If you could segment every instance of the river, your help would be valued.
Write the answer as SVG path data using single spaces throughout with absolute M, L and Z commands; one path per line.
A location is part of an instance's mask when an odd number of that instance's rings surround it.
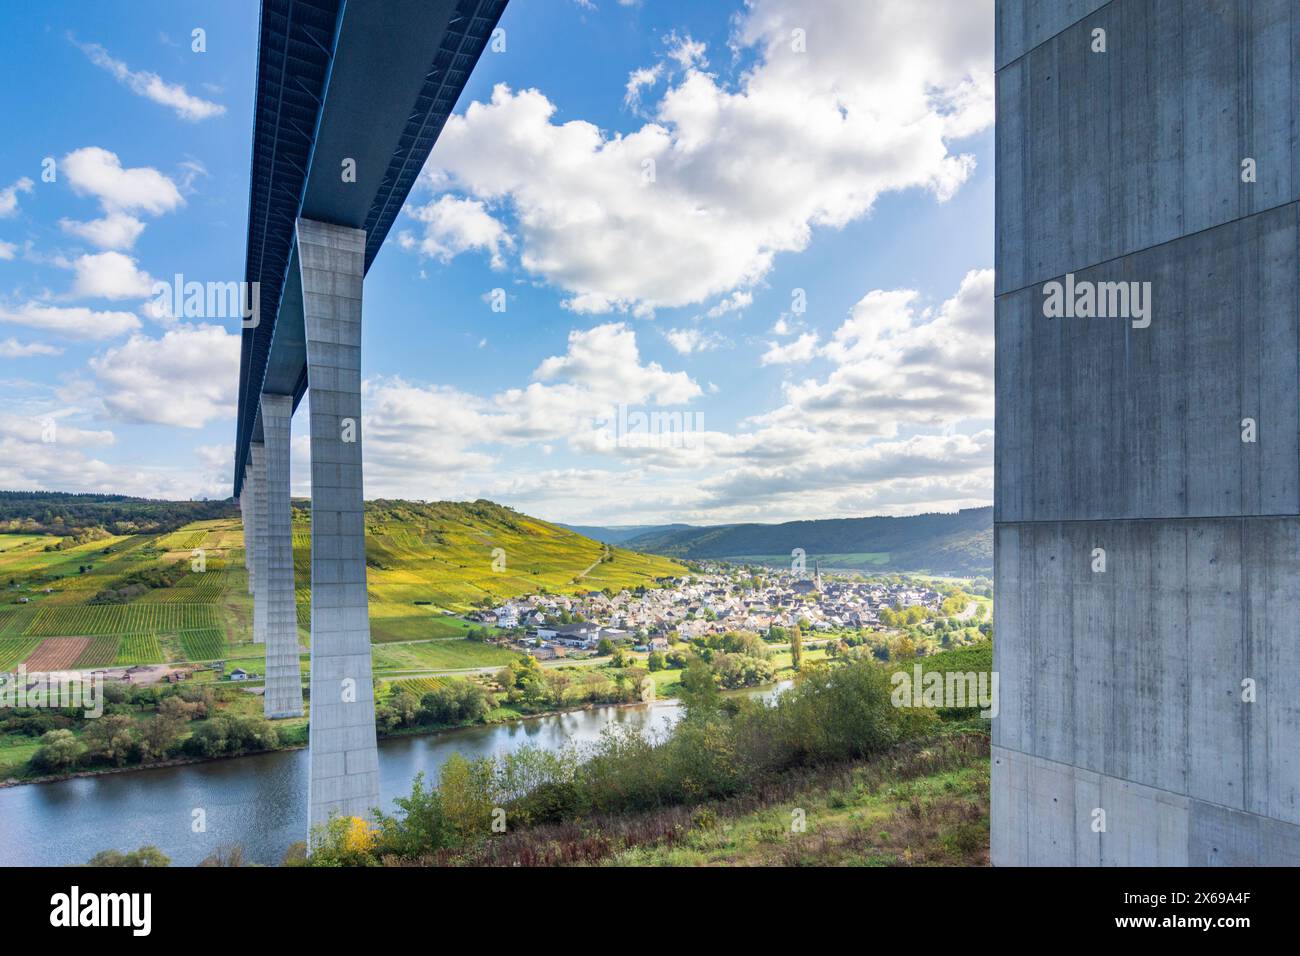
M 295 749 L 171 767 L 129 771 L 0 789 L 0 866 L 81 865 L 103 849 L 133 850 L 148 843 L 158 847 L 177 865 L 195 865 L 218 846 L 239 844 L 252 862 L 278 864 L 289 845 L 306 837 L 308 751 Z M 393 810 L 392 799 L 409 793 L 416 772 L 436 782 L 438 768 L 453 752 L 472 758 L 510 752 L 528 745 L 551 750 L 594 742 L 606 727 L 615 724 L 658 731 L 671 727 L 681 715 L 675 700 L 630 707 L 600 707 L 568 713 L 379 741 L 380 789 L 384 808 Z M 770 699 L 790 684 L 784 683 L 745 693 Z M 203 811 L 204 832 L 195 832 L 196 809 Z

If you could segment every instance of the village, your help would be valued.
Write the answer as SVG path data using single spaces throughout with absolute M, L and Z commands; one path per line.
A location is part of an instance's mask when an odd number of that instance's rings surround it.
M 500 629 L 496 640 L 543 660 L 596 649 L 601 642 L 631 643 L 634 651 L 665 650 L 673 642 L 737 631 L 750 631 L 766 637 L 797 626 L 812 634 L 850 629 L 881 630 L 880 611 L 918 606 L 937 614 L 945 595 L 927 585 L 891 578 L 823 575 L 818 567 L 811 571 L 757 570 L 707 563 L 698 574 L 660 580 L 659 587 L 617 592 L 591 591 L 571 595 L 531 594 L 467 614 L 469 620 Z

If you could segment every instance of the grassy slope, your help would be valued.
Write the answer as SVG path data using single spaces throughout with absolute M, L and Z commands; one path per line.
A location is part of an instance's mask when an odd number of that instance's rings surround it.
M 753 792 L 729 800 L 518 829 L 441 862 L 476 865 L 759 866 L 819 865 L 823 866 L 988 865 L 989 767 L 987 727 L 955 726 L 945 735 L 919 745 L 910 744 L 876 758 L 827 767 L 794 770 L 758 784 Z M 803 830 L 795 830 L 796 811 L 801 811 Z
M 40 637 L 99 636 L 75 664 L 86 667 L 112 664 L 170 662 L 223 657 L 235 665 L 262 671 L 262 648 L 251 643 L 252 604 L 243 563 L 243 534 L 237 517 L 195 522 L 168 533 L 114 536 L 56 551 L 43 550 L 59 538 L 26 534 L 0 535 L 0 583 L 31 587 L 0 591 L 0 667 L 14 667 L 37 649 Z M 511 652 L 462 639 L 469 625 L 458 616 L 484 597 L 496 600 L 546 588 L 554 592 L 654 584 L 654 578 L 685 570 L 670 560 L 604 546 L 572 532 L 486 502 L 421 504 L 383 501 L 367 506 L 367 552 L 372 641 L 390 646 L 375 649 L 377 670 L 494 667 L 511 659 Z M 125 605 L 93 606 L 87 604 L 101 590 L 118 587 L 128 573 L 182 562 L 188 568 L 194 549 L 202 549 L 207 569 L 201 574 L 185 573 L 173 586 L 151 590 Z M 302 640 L 309 640 L 310 529 L 308 511 L 296 508 L 294 541 Z M 493 570 L 494 548 L 504 550 L 505 570 Z M 20 595 L 30 598 L 30 604 L 15 604 Z

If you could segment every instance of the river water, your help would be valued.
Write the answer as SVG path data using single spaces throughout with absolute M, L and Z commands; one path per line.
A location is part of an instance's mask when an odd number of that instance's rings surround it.
M 104 849 L 132 850 L 149 843 L 160 848 L 175 865 L 194 865 L 220 845 L 242 845 L 247 858 L 262 864 L 278 864 L 290 844 L 306 838 L 308 751 L 296 749 L 186 765 L 108 774 L 0 789 L 0 866 L 77 865 Z M 422 770 L 435 783 L 439 766 L 454 752 L 469 758 L 507 753 L 529 745 L 550 750 L 593 742 L 607 726 L 617 724 L 659 732 L 672 726 L 681 714 L 675 700 L 633 707 L 602 707 L 550 716 L 378 741 L 382 806 L 391 811 L 393 798 L 409 793 L 413 777 Z M 747 693 L 771 698 L 786 687 L 788 683 Z M 201 810 L 205 827 L 195 833 L 196 810 Z

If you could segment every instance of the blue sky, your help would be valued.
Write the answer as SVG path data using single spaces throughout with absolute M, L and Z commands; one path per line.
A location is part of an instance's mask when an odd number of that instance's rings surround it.
M 992 2 L 716 2 L 516 0 L 504 15 L 505 51 L 485 54 L 365 285 L 364 342 L 366 495 L 428 499 L 488 497 L 553 520 L 600 523 L 763 521 L 952 509 L 991 501 L 992 357 Z M 0 91 L 0 355 L 0 486 L 177 497 L 229 495 L 238 356 L 235 321 L 157 317 L 148 307 L 153 280 L 242 280 L 258 12 L 255 4 L 122 2 L 3 6 L 0 39 L 11 79 Z M 295 418 L 294 491 L 308 492 L 305 408 Z M 677 413 L 693 434 L 640 433 L 634 422 L 655 412 Z M 191 50 L 193 29 L 205 31 L 206 52 Z

